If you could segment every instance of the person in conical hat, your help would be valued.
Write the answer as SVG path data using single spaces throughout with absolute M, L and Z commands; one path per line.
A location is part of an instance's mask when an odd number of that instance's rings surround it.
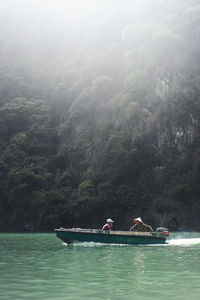
M 143 223 L 142 219 L 140 217 L 138 218 L 137 218 L 133 220 L 134 222 L 134 223 L 138 224 L 139 223 Z
M 136 224 L 134 225 L 130 228 L 130 231 L 138 231 L 140 232 L 153 231 L 152 227 L 150 225 L 144 224 L 141 218 L 140 217 L 136 218 L 132 221 Z

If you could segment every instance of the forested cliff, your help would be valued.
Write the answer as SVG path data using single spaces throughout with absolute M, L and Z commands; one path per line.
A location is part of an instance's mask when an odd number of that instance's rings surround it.
M 154 227 L 165 226 L 172 230 L 200 230 L 200 65 L 200 2 L 196 0 L 125 0 L 77 1 L 77 7 L 71 5 L 72 1 L 43 1 L 16 1 L 18 5 L 9 0 L 0 2 L 0 197 L 0 231 L 49 230 L 61 226 L 65 227 L 72 226 L 100 228 L 108 217 L 114 219 L 115 229 L 128 229 L 132 224 L 132 219 L 139 216 Z

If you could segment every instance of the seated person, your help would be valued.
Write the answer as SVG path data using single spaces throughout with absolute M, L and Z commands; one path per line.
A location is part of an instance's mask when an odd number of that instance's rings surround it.
M 112 230 L 111 227 L 113 226 L 113 222 L 115 222 L 111 219 L 109 217 L 106 221 L 106 223 L 102 228 L 102 230 L 107 230 L 111 231 Z
M 135 219 L 132 221 L 136 224 L 134 225 L 130 228 L 130 231 L 138 231 L 140 232 L 153 231 L 152 227 L 150 225 L 144 224 L 140 217 Z

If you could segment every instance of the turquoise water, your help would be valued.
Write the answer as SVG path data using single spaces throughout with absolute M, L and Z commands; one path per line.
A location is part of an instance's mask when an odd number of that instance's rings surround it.
M 174 299 L 200 299 L 200 233 L 186 233 L 172 234 L 167 245 L 153 246 L 109 245 L 90 243 L 77 243 L 73 245 L 65 245 L 56 237 L 54 233 L 50 234 L 40 233 L 42 234 L 0 234 L 0 300 L 15 299 L 68 299 L 79 300 L 92 299 L 113 300 Z

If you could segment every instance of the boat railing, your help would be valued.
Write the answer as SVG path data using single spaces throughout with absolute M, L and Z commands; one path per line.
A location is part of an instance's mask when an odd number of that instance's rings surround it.
M 92 229 L 74 228 L 64 228 L 62 227 L 58 229 L 55 229 L 55 231 L 59 231 L 74 232 L 90 233 L 97 234 L 103 234 L 120 235 L 138 236 L 148 236 L 161 237 L 165 234 L 158 232 L 145 232 L 127 231 L 120 231 L 116 230 L 108 231 L 104 231 L 100 229 Z

